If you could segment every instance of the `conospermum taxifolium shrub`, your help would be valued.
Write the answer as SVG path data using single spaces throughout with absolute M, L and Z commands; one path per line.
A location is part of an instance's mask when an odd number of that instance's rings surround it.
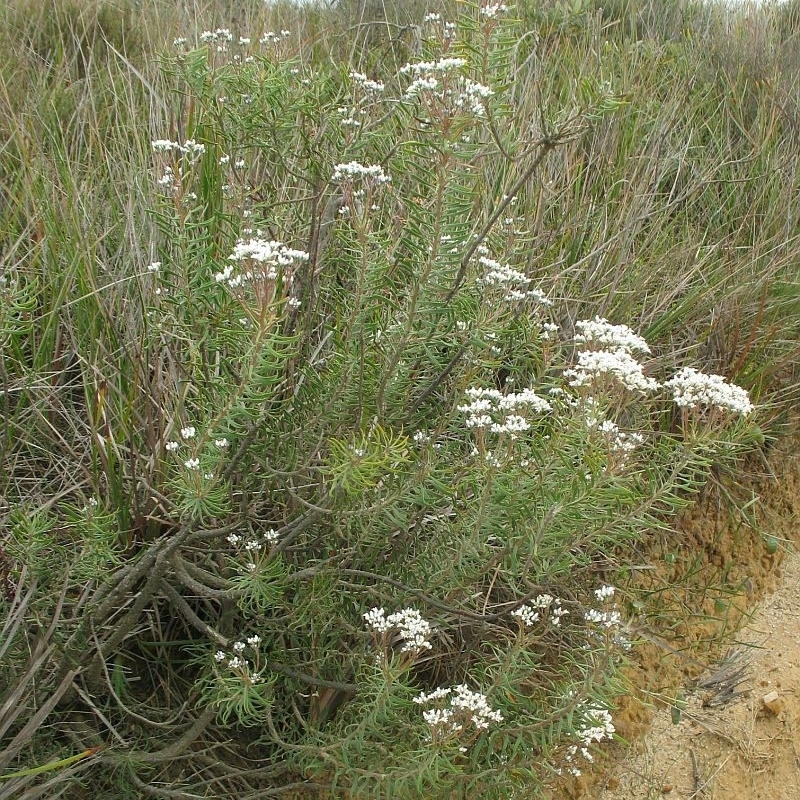
M 622 320 L 556 318 L 551 290 L 557 276 L 528 268 L 532 221 L 516 208 L 551 154 L 621 108 L 611 84 L 584 82 L 526 115 L 511 103 L 516 39 L 505 5 L 467 7 L 459 19 L 425 16 L 416 57 L 394 73 L 366 75 L 355 65 L 309 66 L 297 57 L 291 31 L 270 31 L 250 39 L 220 28 L 189 42 L 180 38 L 166 67 L 175 88 L 173 126 L 151 144 L 157 237 L 141 246 L 151 256 L 136 268 L 141 304 L 140 336 L 148 367 L 147 428 L 135 440 L 138 510 L 148 518 L 123 546 L 108 541 L 114 510 L 103 497 L 71 510 L 59 536 L 87 525 L 93 534 L 69 554 L 81 580 L 94 573 L 94 589 L 80 595 L 81 614 L 60 638 L 64 661 L 53 685 L 80 671 L 80 690 L 62 690 L 62 704 L 89 702 L 109 721 L 94 734 L 107 745 L 106 761 L 148 794 L 165 785 L 201 796 L 429 797 L 531 798 L 553 774 L 579 774 L 599 743 L 614 736 L 613 699 L 620 687 L 618 668 L 632 642 L 626 601 L 608 581 L 628 551 L 686 503 L 712 463 L 733 458 L 750 436 L 753 407 L 746 392 L 718 376 L 691 369 L 668 373 L 646 340 Z M 10 555 L 57 588 L 60 573 L 44 517 L 24 548 L 26 516 L 18 516 Z M 24 290 L 7 280 L 1 288 L 24 304 Z

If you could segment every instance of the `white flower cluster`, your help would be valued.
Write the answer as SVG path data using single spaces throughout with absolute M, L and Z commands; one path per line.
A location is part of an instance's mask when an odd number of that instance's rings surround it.
M 486 110 L 485 105 L 485 101 L 495 94 L 490 87 L 465 77 L 462 83 L 459 92 L 454 95 L 454 105 L 456 108 L 465 109 L 473 115 L 477 117 L 485 116 Z
M 506 293 L 504 299 L 509 302 L 533 300 L 544 306 L 549 306 L 553 304 L 541 290 L 529 288 L 531 281 L 526 275 L 485 255 L 481 255 L 477 261 L 485 268 L 484 274 L 476 280 L 479 286 L 490 286 L 503 288 Z
M 539 612 L 534 610 L 533 606 L 526 604 L 511 612 L 511 615 L 519 618 L 525 627 L 532 627 L 540 618 Z
M 658 384 L 655 380 L 644 375 L 642 365 L 626 350 L 619 349 L 615 350 L 580 351 L 576 366 L 564 371 L 564 377 L 569 379 L 569 385 L 574 387 L 593 386 L 600 378 L 613 377 L 626 389 L 645 393 L 658 389 Z
M 492 722 L 500 723 L 504 719 L 500 712 L 491 708 L 485 695 L 471 690 L 464 683 L 451 688 L 440 688 L 428 694 L 422 693 L 412 701 L 419 705 L 427 705 L 435 702 L 438 707 L 423 711 L 423 717 L 431 728 L 434 738 L 443 738 L 465 730 L 471 723 L 477 731 L 486 730 Z M 446 697 L 449 702 L 446 708 L 441 706 Z
M 464 110 L 476 117 L 482 117 L 486 115 L 485 101 L 495 94 L 490 87 L 460 75 L 450 80 L 445 78 L 449 73 L 462 69 L 467 63 L 465 59 L 456 57 L 444 57 L 434 62 L 420 62 L 406 65 L 399 70 L 401 75 L 410 75 L 414 78 L 406 90 L 406 97 L 411 99 L 428 94 L 440 102 L 449 106 L 453 111 Z
M 309 259 L 309 254 L 304 251 L 292 249 L 279 242 L 255 238 L 245 242 L 238 242 L 228 260 L 236 262 L 247 262 L 248 268 L 236 271 L 234 265 L 228 265 L 220 272 L 215 274 L 215 280 L 235 290 L 244 284 L 254 280 L 261 281 L 274 281 L 278 276 L 280 270 Z M 257 264 L 257 269 L 252 265 Z
M 492 19 L 501 14 L 508 12 L 509 9 L 507 5 L 502 3 L 494 4 L 489 3 L 480 9 L 480 14 L 488 19 Z
M 223 664 L 234 672 L 245 685 L 254 685 L 264 680 L 262 673 L 257 667 L 260 656 L 258 648 L 262 638 L 256 634 L 243 640 L 236 641 L 232 646 L 233 655 L 228 654 L 221 650 L 215 651 L 214 660 L 219 664 Z M 245 652 L 249 647 L 251 651 L 251 657 L 255 660 L 254 664 L 245 656 Z
M 576 322 L 575 327 L 578 332 L 574 337 L 574 341 L 579 344 L 598 344 L 605 348 L 614 350 L 621 349 L 627 352 L 640 352 L 648 354 L 651 352 L 649 346 L 643 338 L 634 333 L 632 329 L 625 325 L 615 325 L 610 323 L 605 319 L 598 316 L 593 320 L 583 320 Z
M 340 182 L 360 180 L 364 180 L 377 185 L 384 184 L 391 181 L 391 176 L 386 173 L 381 165 L 364 165 L 355 161 L 344 163 L 336 165 L 332 177 L 333 182 Z
M 456 407 L 458 411 L 467 415 L 466 426 L 470 428 L 487 429 L 494 433 L 509 433 L 513 439 L 520 433 L 529 429 L 530 424 L 525 416 L 519 412 L 526 411 L 541 414 L 551 411 L 552 407 L 547 401 L 541 398 L 531 389 L 527 388 L 517 393 L 502 394 L 499 390 L 470 387 L 465 391 L 470 403 Z M 500 422 L 496 421 L 494 417 L 500 417 Z
M 603 643 L 610 643 L 623 650 L 630 650 L 632 646 L 630 641 L 625 632 L 625 624 L 621 614 L 615 607 L 603 610 L 594 608 L 587 609 L 584 613 L 584 620 L 600 629 L 592 635 Z M 601 603 L 608 603 L 613 600 L 616 589 L 611 586 L 605 585 L 593 591 L 597 601 Z
M 451 22 L 443 21 L 442 16 L 437 13 L 428 13 L 423 18 L 423 24 L 435 26 L 441 25 L 441 34 L 442 40 L 446 42 L 455 39 L 457 25 Z
M 174 172 L 170 166 L 166 166 L 164 170 L 164 174 L 159 178 L 157 182 L 159 186 L 166 190 L 172 190 L 176 189 L 176 180 Z
M 607 611 L 601 611 L 597 609 L 589 609 L 584 613 L 584 618 L 588 621 L 605 628 L 610 628 L 622 626 L 622 619 L 620 614 L 617 610 Z
M 408 63 L 399 70 L 400 74 L 407 74 L 419 76 L 426 76 L 434 74 L 438 74 L 442 75 L 461 68 L 467 64 L 466 59 L 455 57 L 444 57 L 435 62 L 420 62 L 412 64 Z
M 277 44 L 292 35 L 290 30 L 282 30 L 278 33 L 271 31 L 266 31 L 259 40 L 259 44 L 263 45 L 272 44 Z
M 428 640 L 432 631 L 430 624 L 423 618 L 418 610 L 411 608 L 405 608 L 386 617 L 384 609 L 376 607 L 362 615 L 367 625 L 375 633 L 383 634 L 396 629 L 403 641 L 401 652 L 407 652 L 418 653 L 425 649 L 432 649 L 432 646 Z
M 600 378 L 612 377 L 628 390 L 646 393 L 657 389 L 659 385 L 655 380 L 644 375 L 642 365 L 633 357 L 632 352 L 650 353 L 649 347 L 645 341 L 625 325 L 612 325 L 602 318 L 597 317 L 593 320 L 583 320 L 576 323 L 577 332 L 574 338 L 576 343 L 588 345 L 599 345 L 602 349 L 590 349 L 579 351 L 576 367 L 563 371 L 571 387 L 593 386 Z
M 559 628 L 563 617 L 569 614 L 569 611 L 561 606 L 561 600 L 549 594 L 540 594 L 531 603 L 526 604 L 511 612 L 511 615 L 516 617 L 522 622 L 525 627 L 531 627 L 541 619 L 540 612 L 548 612 L 549 620 L 552 625 Z
M 241 552 L 245 558 L 244 567 L 248 573 L 255 573 L 258 568 L 257 561 L 260 561 L 259 553 L 275 544 L 279 538 L 279 533 L 273 529 L 269 529 L 268 531 L 260 536 L 251 535 L 247 536 L 235 533 L 229 534 L 226 538 L 229 544 Z
M 192 139 L 186 140 L 184 144 L 166 139 L 151 140 L 151 145 L 154 152 L 161 153 L 176 153 L 189 156 L 190 160 L 195 161 L 201 157 L 205 152 L 205 145 Z
M 595 590 L 594 593 L 597 600 L 601 602 L 607 601 L 613 599 L 616 591 L 615 587 L 608 585 L 603 585 L 603 586 Z
M 274 263 L 280 266 L 288 266 L 297 261 L 305 261 L 310 256 L 307 252 L 288 248 L 280 242 L 257 239 L 251 239 L 247 242 L 238 242 L 232 254 L 228 259 L 238 261 L 251 260 L 263 263 Z
M 259 538 L 255 537 L 248 538 L 236 533 L 229 534 L 226 539 L 232 546 L 237 547 L 242 546 L 247 552 L 257 552 L 261 550 L 265 544 L 268 546 L 273 544 L 278 540 L 279 536 L 278 532 L 273 529 L 270 529 Z
M 745 416 L 755 410 L 746 390 L 734 384 L 727 383 L 724 377 L 717 375 L 708 375 L 690 367 L 685 367 L 663 385 L 672 391 L 674 402 L 682 408 L 697 409 L 705 406 Z
M 385 86 L 383 82 L 375 81 L 370 79 L 364 74 L 354 70 L 349 73 L 351 79 L 368 93 L 377 94 L 384 92 Z
M 540 326 L 540 332 L 539 336 L 542 341 L 549 341 L 556 338 L 559 329 L 557 325 L 549 322 L 543 322 Z
M 200 34 L 200 41 L 204 43 L 215 44 L 223 44 L 231 42 L 233 39 L 233 35 L 229 29 L 218 28 L 214 31 L 205 31 Z
M 615 730 L 611 715 L 608 710 L 597 706 L 584 705 L 579 711 L 580 716 L 584 719 L 583 727 L 575 731 L 574 735 L 578 740 L 578 744 L 569 745 L 565 758 L 571 774 L 577 777 L 582 774 L 575 762 L 578 755 L 591 764 L 594 760 L 589 748 L 591 744 L 613 738 Z
M 641 434 L 634 432 L 624 432 L 620 430 L 617 424 L 610 420 L 605 420 L 596 426 L 597 431 L 604 437 L 611 452 L 621 457 L 619 460 L 623 465 L 630 454 L 645 442 Z

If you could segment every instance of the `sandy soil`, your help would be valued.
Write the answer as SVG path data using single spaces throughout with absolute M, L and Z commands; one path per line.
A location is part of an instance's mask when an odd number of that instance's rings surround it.
M 653 590 L 653 602 L 641 611 L 645 629 L 656 634 L 640 649 L 630 675 L 639 692 L 639 698 L 621 698 L 615 717 L 620 734 L 632 742 L 630 748 L 617 747 L 608 752 L 596 773 L 558 795 L 607 800 L 800 800 L 800 425 L 793 424 L 794 435 L 785 437 L 753 471 L 753 480 L 748 482 L 750 516 L 731 513 L 723 492 L 712 493 L 676 525 L 675 538 L 668 537 L 646 554 L 647 568 L 639 582 Z
M 701 675 L 685 698 L 686 705 L 675 725 L 672 709 L 662 708 L 655 713 L 651 727 L 609 774 L 598 800 L 644 800 L 688 798 L 738 800 L 798 800 L 800 796 L 800 555 L 794 554 L 785 560 L 781 582 L 774 593 L 761 603 L 751 620 L 740 632 L 736 643 L 716 665 Z

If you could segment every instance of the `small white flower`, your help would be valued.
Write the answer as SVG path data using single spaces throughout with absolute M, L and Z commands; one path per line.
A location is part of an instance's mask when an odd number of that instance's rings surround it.
M 545 341 L 551 340 L 555 337 L 558 332 L 558 326 L 552 323 L 548 323 L 544 322 L 540 327 L 540 338 Z
M 227 438 L 223 438 L 215 439 L 214 443 L 216 447 L 222 449 L 227 448 L 229 443 Z
M 161 266 L 161 261 L 156 261 L 149 264 L 146 268 L 148 272 L 152 273 L 156 273 L 160 270 Z
M 163 188 L 168 189 L 173 187 L 175 183 L 175 177 L 172 169 L 166 166 L 162 177 L 158 179 L 157 184 Z
M 194 438 L 196 434 L 196 430 L 194 426 L 188 426 L 181 429 L 180 433 L 183 439 L 189 439 Z
M 540 615 L 529 605 L 524 605 L 519 608 L 511 612 L 511 615 L 519 618 L 525 627 L 531 627 L 540 619 Z
M 189 458 L 184 463 L 185 467 L 190 470 L 195 471 L 199 470 L 200 463 L 198 458 Z
M 179 442 L 175 441 L 170 441 L 165 444 L 165 449 L 170 452 L 174 452 L 178 450 L 179 446 Z
M 598 601 L 603 602 L 609 600 L 613 598 L 616 590 L 614 586 L 604 585 L 596 590 L 595 589 L 594 594 Z
M 160 139 L 151 141 L 151 145 L 154 152 L 172 152 L 181 150 L 181 145 L 177 142 L 165 139 Z
M 555 598 L 549 594 L 540 594 L 533 600 L 531 604 L 533 608 L 542 609 L 546 609 L 553 603 Z
M 505 13 L 509 10 L 507 4 L 498 3 L 496 4 L 487 4 L 480 9 L 480 14 L 488 19 L 494 19 L 497 15 Z
M 381 633 L 389 630 L 391 626 L 385 618 L 385 612 L 383 608 L 375 607 L 362 615 L 368 627 L 377 632 Z
M 267 544 L 274 544 L 279 538 L 279 533 L 273 529 L 269 529 L 264 535 L 264 539 Z
M 422 693 L 413 699 L 413 702 L 419 704 L 426 704 L 432 701 L 440 699 L 447 696 L 451 693 L 452 688 L 441 687 L 428 694 Z
M 428 640 L 431 633 L 431 625 L 421 617 L 420 611 L 412 608 L 407 608 L 386 617 L 384 609 L 375 607 L 363 615 L 368 627 L 375 632 L 384 633 L 393 629 L 397 629 L 402 640 L 401 652 L 416 652 L 433 648 Z
M 560 627 L 562 617 L 568 615 L 569 611 L 559 606 L 552 607 L 550 614 L 550 621 L 553 626 Z
M 366 75 L 355 71 L 351 71 L 350 74 L 351 79 L 367 92 L 375 94 L 384 92 L 385 87 L 384 83 L 368 79 Z

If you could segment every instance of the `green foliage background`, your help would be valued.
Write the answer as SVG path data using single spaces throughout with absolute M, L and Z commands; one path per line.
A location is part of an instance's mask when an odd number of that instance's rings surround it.
M 618 640 L 584 620 L 599 585 L 614 583 L 706 481 L 779 432 L 797 390 L 798 300 L 796 5 L 738 13 L 710 5 L 582 2 L 520 5 L 494 22 L 469 5 L 425 7 L 212 5 L 15 0 L 0 10 L 0 24 L 11 46 L 0 62 L 0 185 L 2 412 L 0 574 L 5 612 L 0 642 L 2 768 L 0 797 L 113 796 L 537 797 L 595 708 L 613 708 L 625 654 Z M 586 394 L 548 395 L 575 360 L 575 322 L 598 315 L 632 327 L 650 342 L 647 372 L 660 379 L 689 364 L 746 387 L 760 407 L 754 419 L 681 418 L 664 394 L 645 398 L 606 384 L 593 397 L 604 415 L 645 439 L 641 452 L 624 462 L 586 425 Z M 399 99 L 410 79 L 397 74 L 405 62 L 463 56 L 462 74 L 494 88 L 484 120 Z M 467 429 L 460 407 L 472 385 L 510 393 L 531 386 L 555 407 L 518 438 Z M 414 696 L 460 683 L 486 695 L 504 723 L 434 741 Z M 259 235 L 309 254 L 254 294 L 217 281 L 239 239 Z M 400 639 L 368 632 L 363 613 L 416 607 L 433 626 L 429 650 L 402 652 Z M 512 305 L 480 283 L 479 247 L 525 275 L 553 304 Z M 380 164 L 393 179 L 354 197 L 357 186 L 331 180 L 337 163 Z M 528 630 L 510 612 L 547 592 L 570 614 Z M 152 139 L 202 142 L 199 159 L 152 152 Z M 456 41 L 443 38 L 441 23 L 422 23 L 428 11 L 459 23 Z M 615 609 L 636 624 L 637 596 L 620 590 Z M 384 95 L 365 95 L 351 69 L 386 83 Z M 222 26 L 235 38 L 221 50 L 198 37 Z M 235 643 L 256 635 L 241 667 L 229 668 Z M 174 193 L 158 187 L 168 165 L 178 178 Z M 278 41 L 260 49 L 253 43 L 269 29 Z

